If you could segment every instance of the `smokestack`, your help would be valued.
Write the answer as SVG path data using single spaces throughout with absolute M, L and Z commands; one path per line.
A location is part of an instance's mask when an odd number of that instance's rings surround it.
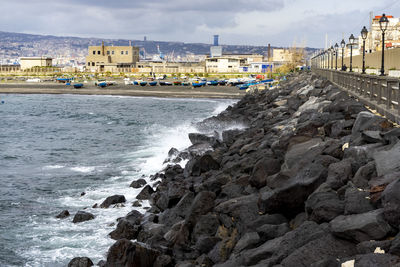
M 271 60 L 271 47 L 269 43 L 268 46 L 268 55 L 267 53 L 268 58 L 268 62 L 272 61 Z
M 217 46 L 219 45 L 219 41 L 218 38 L 219 40 L 219 35 L 214 35 L 214 44 L 212 45 Z

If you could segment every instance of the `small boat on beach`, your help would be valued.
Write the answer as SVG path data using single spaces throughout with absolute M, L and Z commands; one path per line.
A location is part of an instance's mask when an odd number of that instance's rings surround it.
M 73 88 L 78 89 L 83 87 L 83 83 L 77 83 L 72 85 L 75 87 Z
M 140 86 L 146 86 L 147 84 L 147 82 L 146 81 L 142 81 L 138 84 L 140 84 Z
M 214 80 L 210 80 L 212 81 L 208 81 L 207 84 L 207 85 L 212 86 L 217 86 L 219 84 L 218 81 Z
M 107 82 L 104 81 L 102 82 L 97 83 L 97 86 L 102 88 L 107 87 Z
M 164 81 L 160 81 L 159 84 L 161 86 L 165 86 L 166 84 L 166 82 Z
M 157 85 L 157 81 L 152 81 L 148 83 L 150 84 L 148 85 L 152 86 L 156 86 Z
M 165 85 L 170 86 L 174 85 L 170 82 L 165 82 Z
M 190 84 L 190 82 L 182 82 L 182 86 L 189 86 Z
M 238 90 L 245 90 L 249 88 L 249 84 L 240 84 L 236 86 L 240 89 Z
M 177 86 L 182 85 L 182 82 L 180 81 L 174 81 L 173 84 Z
M 139 82 L 135 80 L 133 83 L 133 85 L 139 85 Z

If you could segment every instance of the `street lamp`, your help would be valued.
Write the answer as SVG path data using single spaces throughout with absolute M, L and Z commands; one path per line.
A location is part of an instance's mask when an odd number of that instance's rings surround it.
M 368 31 L 365 26 L 364 26 L 362 30 L 361 31 L 361 36 L 363 40 L 363 59 L 362 70 L 362 74 L 363 74 L 367 73 L 365 71 L 365 42 L 368 35 Z
M 334 47 L 335 49 L 335 59 L 336 57 L 335 63 L 336 61 L 335 66 L 335 70 L 337 70 L 337 65 L 338 51 L 338 46 L 339 48 L 338 43 L 336 43 Z
M 342 53 L 342 64 L 340 65 L 342 65 L 341 69 L 343 70 L 344 62 L 344 54 L 345 42 L 343 38 L 341 42 L 340 45 L 341 43 Z
M 350 37 L 349 37 L 350 53 L 350 70 L 348 71 L 352 72 L 352 49 L 355 42 L 355 38 L 353 34 L 352 33 Z
M 326 51 L 327 59 L 327 69 L 331 68 L 330 67 L 330 49 L 329 47 Z
M 331 61 L 331 69 L 333 69 L 333 56 L 334 50 L 333 46 L 330 47 Z
M 380 76 L 384 76 L 384 57 L 385 39 L 385 32 L 387 29 L 387 28 L 389 21 L 387 17 L 383 14 L 379 21 L 380 28 L 382 32 L 382 57 L 381 72 Z

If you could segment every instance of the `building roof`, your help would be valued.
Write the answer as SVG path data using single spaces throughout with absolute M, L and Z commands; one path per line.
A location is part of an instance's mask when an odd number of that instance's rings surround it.
M 48 57 L 21 57 L 20 60 L 51 60 L 54 58 Z

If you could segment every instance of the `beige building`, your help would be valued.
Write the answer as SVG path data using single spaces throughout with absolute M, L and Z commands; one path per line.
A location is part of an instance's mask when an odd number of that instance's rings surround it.
M 382 32 L 380 28 L 379 21 L 382 16 L 375 16 L 372 20 L 371 27 L 366 42 L 366 51 L 368 52 L 381 51 L 382 47 Z M 385 42 L 386 48 L 400 47 L 400 18 L 395 18 L 392 16 L 387 16 L 389 21 L 385 35 Z M 362 44 L 362 40 L 360 35 L 359 39 L 359 43 Z M 362 54 L 362 45 L 360 45 L 361 52 Z
M 273 54 L 272 61 L 276 63 L 284 64 L 289 62 L 292 60 L 292 56 L 293 56 L 290 50 L 288 49 L 273 49 Z
M 89 46 L 88 51 L 88 56 L 86 56 L 86 70 L 93 72 L 104 72 L 108 71 L 113 72 L 131 72 L 133 67 L 134 69 L 139 59 L 139 48 L 132 46 L 104 46 L 103 42 L 101 46 Z
M 30 69 L 34 67 L 52 67 L 52 58 L 48 57 L 23 57 L 21 58 L 20 59 L 20 69 L 23 70 Z
M 138 62 L 136 67 L 136 72 L 145 73 L 151 73 L 155 74 L 160 73 L 205 73 L 205 66 L 204 62 L 168 62 L 148 61 L 144 61 L 142 62 Z

